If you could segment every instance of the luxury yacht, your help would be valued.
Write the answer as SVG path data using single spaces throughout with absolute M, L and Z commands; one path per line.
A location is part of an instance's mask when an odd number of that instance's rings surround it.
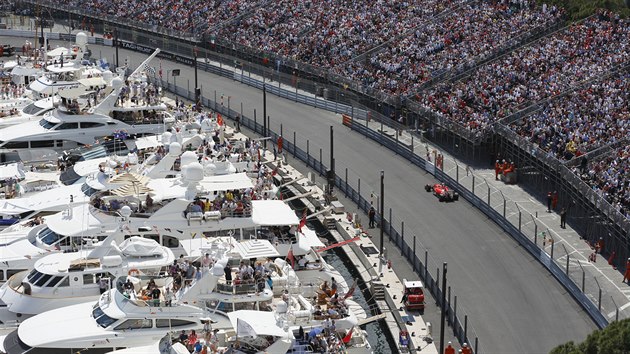
M 40 120 L 28 122 L 0 129 L 0 149 L 9 150 L 43 148 L 55 151 L 60 151 L 91 144 L 105 137 L 116 136 L 137 136 L 161 133 L 174 124 L 175 120 L 167 111 L 166 105 L 158 101 L 157 93 L 149 90 L 144 98 L 128 96 L 129 89 L 120 78 L 116 77 L 111 81 L 112 92 L 96 106 L 86 111 L 82 111 L 77 100 L 62 98 L 58 108 L 45 114 Z M 146 67 L 147 63 L 156 56 L 159 50 L 155 51 L 132 75 Z
M 121 277 L 127 277 L 129 273 L 145 277 L 162 277 L 175 258 L 172 251 L 166 247 L 160 246 L 156 241 L 136 236 L 127 239 L 117 245 L 114 241 L 115 236 L 113 233 L 103 244 L 93 249 L 67 253 L 56 253 L 45 256 L 36 262 L 33 270 L 19 273 L 10 278 L 0 289 L 0 319 L 5 325 L 20 322 L 29 317 L 52 309 L 95 300 L 99 298 L 99 290 L 111 288 L 111 284 L 116 284 Z

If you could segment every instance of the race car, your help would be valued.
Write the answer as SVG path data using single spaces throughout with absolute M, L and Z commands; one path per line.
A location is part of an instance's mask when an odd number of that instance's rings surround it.
M 448 202 L 451 201 L 455 201 L 459 199 L 459 194 L 455 191 L 451 189 L 443 183 L 437 183 L 432 185 L 430 184 L 425 185 L 425 189 L 427 192 L 431 192 L 437 197 L 440 202 L 444 201 Z

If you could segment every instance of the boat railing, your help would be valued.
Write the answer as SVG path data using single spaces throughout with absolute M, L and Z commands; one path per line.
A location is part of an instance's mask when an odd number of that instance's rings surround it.
M 235 294 L 235 295 L 255 293 L 257 289 L 256 284 L 253 282 L 249 283 L 233 284 L 217 283 L 217 292 L 225 294 Z

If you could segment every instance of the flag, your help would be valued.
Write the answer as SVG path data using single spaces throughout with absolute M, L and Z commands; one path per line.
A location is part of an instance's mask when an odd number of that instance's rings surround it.
M 294 269 L 295 258 L 293 254 L 292 247 L 293 246 L 291 246 L 288 252 L 287 256 L 287 260 L 290 261 L 292 269 L 293 267 Z
M 223 119 L 221 115 L 222 114 L 217 114 L 217 124 L 220 126 L 224 125 L 223 124 Z
M 357 284 L 357 280 L 356 277 L 353 283 L 353 284 L 348 291 L 344 296 L 344 300 L 352 296 L 356 288 Z
M 257 335 L 252 326 L 246 322 L 242 320 L 237 318 L 237 337 L 239 336 L 244 337 L 242 336 L 257 337 Z
M 344 344 L 348 344 L 350 341 L 351 340 L 354 327 L 353 325 L 346 335 L 342 340 Z
M 341 246 L 360 240 L 360 237 L 354 237 L 354 238 L 336 243 L 319 249 L 318 248 L 317 252 L 321 252 L 337 247 Z
M 297 231 L 301 233 L 302 232 L 302 228 L 306 223 L 307 210 L 305 207 L 303 214 L 302 219 L 301 219 L 297 229 Z

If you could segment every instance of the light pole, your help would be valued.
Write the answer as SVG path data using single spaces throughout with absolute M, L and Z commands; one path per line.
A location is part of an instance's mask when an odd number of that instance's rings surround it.
M 442 287 L 441 292 L 442 290 L 441 309 L 441 321 L 440 342 L 440 353 L 444 353 L 445 330 L 446 304 L 446 295 L 447 273 L 447 263 L 445 262 L 443 263 L 442 280 Z M 466 341 L 466 338 L 463 339 Z
M 334 140 L 333 127 L 331 124 L 330 129 L 330 175 L 328 179 L 328 187 L 330 195 L 332 196 L 334 186 L 335 174 L 335 170 L 334 149 Z
M 116 28 L 114 31 L 114 39 L 115 49 L 116 63 L 116 67 L 120 66 L 119 65 L 119 50 L 118 35 L 118 31 Z
M 264 73 L 263 74 L 263 138 L 267 138 L 267 106 L 266 91 L 266 87 Z M 267 139 L 263 139 L 263 144 L 265 150 L 267 147 Z
M 384 172 L 385 171 L 381 170 L 380 183 L 380 235 L 379 250 L 381 257 L 384 255 L 384 199 Z M 380 263 L 382 265 L 382 259 Z

